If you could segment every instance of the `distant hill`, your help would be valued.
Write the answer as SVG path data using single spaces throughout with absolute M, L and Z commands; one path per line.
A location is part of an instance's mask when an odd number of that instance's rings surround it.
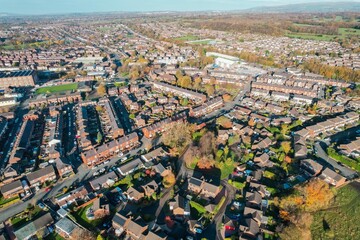
M 313 3 L 307 3 L 293 4 L 277 6 L 270 6 L 266 7 L 266 6 L 251 8 L 243 11 L 250 12 L 258 12 L 281 13 L 287 13 L 318 12 L 360 12 L 360 2 L 317 2 Z
M 7 13 L 5 12 L 0 12 L 0 17 L 4 17 L 17 16 L 18 14 Z

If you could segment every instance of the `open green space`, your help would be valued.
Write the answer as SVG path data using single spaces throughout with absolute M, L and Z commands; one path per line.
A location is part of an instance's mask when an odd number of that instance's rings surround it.
M 2 197 L 0 199 L 0 206 L 4 205 L 5 204 L 9 203 L 13 201 L 16 202 L 14 201 L 19 200 L 19 197 L 17 196 L 10 198 L 7 199 Z
M 78 87 L 78 83 L 71 83 L 69 84 L 65 84 L 53 86 L 42 87 L 37 89 L 36 92 L 36 94 L 42 94 L 49 93 L 62 92 L 76 90 Z
M 350 36 L 356 36 L 360 37 L 360 29 L 350 28 L 339 28 L 338 30 L 338 34 L 336 35 L 317 34 L 309 33 L 296 33 L 290 32 L 286 34 L 287 37 L 314 40 L 331 41 L 335 39 L 336 38 L 340 38 L 344 39 Z M 302 24 L 293 24 L 296 26 L 310 27 L 316 25 Z
M 103 220 L 102 218 L 99 219 L 89 220 L 86 215 L 87 209 L 89 209 L 94 204 L 91 204 L 87 206 L 77 210 L 76 212 L 71 213 L 71 215 L 75 218 L 78 223 L 90 230 L 92 230 L 104 221 Z
M 214 40 L 200 40 L 202 41 L 198 41 L 190 42 L 190 44 L 199 45 L 204 45 L 208 44 Z
M 200 214 L 202 214 L 206 212 L 206 211 L 205 207 L 198 203 L 194 201 L 190 201 L 190 206 L 195 209 L 196 209 L 196 211 Z
M 63 240 L 66 239 L 60 236 L 60 235 L 55 232 L 52 232 L 52 233 L 45 237 L 44 240 Z
M 320 34 L 302 33 L 289 33 L 285 35 L 290 38 L 296 38 L 312 40 L 330 41 L 334 40 L 336 37 L 336 35 L 324 35 Z
M 339 28 L 338 30 L 339 34 L 343 36 L 352 35 L 360 36 L 360 29 L 348 28 Z
M 194 35 L 185 35 L 187 36 L 177 37 L 179 38 L 174 38 L 175 40 L 186 41 L 192 41 L 197 40 L 200 38 Z
M 344 155 L 339 154 L 334 148 L 330 147 L 327 150 L 327 154 L 332 158 L 355 170 L 358 171 L 360 171 L 360 161 L 357 159 L 352 159 Z
M 314 219 L 311 227 L 312 239 L 344 239 L 342 240 L 351 239 L 358 239 L 360 235 L 360 230 L 359 226 L 360 218 L 360 182 L 353 182 L 339 189 L 334 202 L 329 208 L 325 210 L 319 211 L 313 214 Z
M 0 49 L 5 50 L 17 50 L 33 48 L 38 48 L 46 46 L 46 45 L 50 43 L 48 41 L 45 41 L 41 42 L 32 43 L 14 44 L 9 44 L 0 46 Z

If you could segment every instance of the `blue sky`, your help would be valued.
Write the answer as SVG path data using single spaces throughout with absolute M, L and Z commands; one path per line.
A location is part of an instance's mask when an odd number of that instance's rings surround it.
M 33 15 L 40 14 L 56 14 L 63 13 L 86 12 L 126 11 L 165 11 L 169 10 L 174 11 L 190 11 L 213 10 L 237 10 L 260 6 L 267 6 L 280 5 L 292 3 L 313 2 L 337 2 L 333 0 L 278 0 L 231 0 L 0 0 L 0 12 L 22 14 L 29 14 Z

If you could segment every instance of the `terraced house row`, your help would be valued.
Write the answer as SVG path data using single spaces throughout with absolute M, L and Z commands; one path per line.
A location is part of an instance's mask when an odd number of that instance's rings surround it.
M 89 167 L 95 166 L 100 164 L 108 160 L 112 157 L 116 155 L 117 153 L 134 148 L 138 144 L 138 140 L 139 140 L 138 136 L 135 132 L 130 134 L 122 137 L 103 144 L 99 146 L 95 147 L 93 147 L 89 150 L 82 152 L 81 155 L 82 161 Z
M 326 120 L 327 121 L 320 122 L 314 125 L 309 126 L 296 132 L 294 133 L 304 138 L 313 138 L 323 133 L 334 130 L 336 128 L 345 126 L 345 125 L 354 123 L 358 121 L 359 121 L 359 116 L 360 115 L 355 112 L 349 112 L 345 114 L 337 117 Z

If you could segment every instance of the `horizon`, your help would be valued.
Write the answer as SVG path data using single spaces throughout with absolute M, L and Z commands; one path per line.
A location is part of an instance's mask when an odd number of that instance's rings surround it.
M 135 0 L 128 2 L 112 0 L 96 1 L 98 0 L 66 0 L 53 2 L 50 6 L 49 0 L 33 0 L 29 1 L 25 0 L 12 0 L 11 2 L 6 0 L 0 0 L 2 8 L 0 13 L 4 13 L 18 15 L 32 15 L 67 14 L 82 13 L 80 14 L 93 13 L 120 12 L 194 12 L 209 11 L 230 11 L 243 10 L 260 7 L 272 7 L 296 4 L 323 3 L 338 3 L 342 2 L 355 3 L 360 3 L 358 0 L 350 1 L 326 0 L 319 0 L 315 1 L 307 0 L 295 0 L 290 3 L 285 0 L 268 0 L 270 1 L 259 0 L 184 0 L 180 2 L 172 2 L 165 0 L 152 0 L 154 1 Z

